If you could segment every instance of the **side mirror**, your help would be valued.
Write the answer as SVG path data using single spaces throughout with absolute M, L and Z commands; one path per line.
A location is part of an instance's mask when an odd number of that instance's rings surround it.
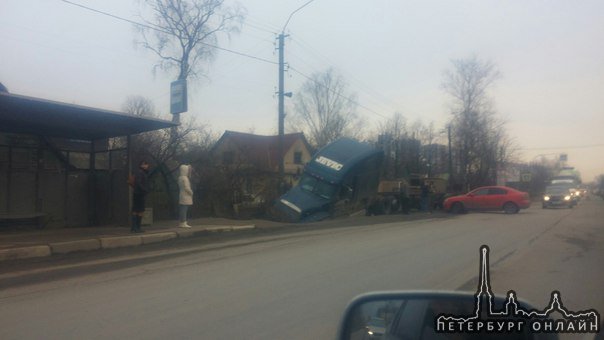
M 494 317 L 488 316 L 489 306 L 488 296 L 478 297 L 472 293 L 448 292 L 382 292 L 362 295 L 354 299 L 348 306 L 342 318 L 338 332 L 338 339 L 343 340 L 372 339 L 382 339 L 386 340 L 401 339 L 454 339 L 458 340 L 475 339 L 502 339 L 543 340 L 558 339 L 557 334 L 532 332 L 528 321 L 515 316 L 507 315 L 498 315 Z M 501 310 L 506 308 L 507 299 L 495 295 L 491 300 L 495 310 Z M 509 332 L 487 331 L 487 324 L 490 320 L 495 325 L 505 324 L 505 328 L 514 325 Z M 515 300 L 519 309 L 534 310 L 536 309 L 522 301 Z M 469 331 L 460 323 L 463 318 L 469 319 L 467 327 L 473 327 Z M 517 326 L 524 321 L 524 327 L 519 331 Z M 482 321 L 482 328 L 477 331 L 476 327 Z M 460 326 L 463 330 L 455 328 Z M 542 318 L 542 321 L 550 319 Z

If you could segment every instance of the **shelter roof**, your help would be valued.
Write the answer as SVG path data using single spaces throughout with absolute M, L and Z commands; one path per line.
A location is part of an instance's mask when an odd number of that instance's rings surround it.
M 118 112 L 53 101 L 2 92 L 0 92 L 0 132 L 19 133 L 85 140 L 92 140 L 129 135 L 176 126 L 176 124 L 165 120 L 135 116 Z

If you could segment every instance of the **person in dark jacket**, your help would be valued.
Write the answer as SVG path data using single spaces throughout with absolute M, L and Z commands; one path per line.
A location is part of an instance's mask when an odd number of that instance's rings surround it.
M 139 233 L 143 232 L 141 228 L 142 217 L 145 210 L 145 198 L 146 194 L 150 191 L 149 186 L 148 179 L 149 163 L 143 160 L 139 163 L 139 167 L 138 171 L 135 176 L 134 184 L 133 188 L 132 207 L 132 223 L 131 232 L 135 233 Z
M 426 212 L 432 212 L 431 196 L 433 191 L 431 185 L 431 183 L 427 183 L 426 181 L 422 181 L 420 188 L 421 191 L 420 202 L 421 211 Z

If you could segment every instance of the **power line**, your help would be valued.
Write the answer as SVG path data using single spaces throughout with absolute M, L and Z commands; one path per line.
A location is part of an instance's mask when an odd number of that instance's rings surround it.
M 339 97 L 347 100 L 352 103 L 353 103 L 362 108 L 382 118 L 387 119 L 389 119 L 388 118 L 372 109 L 365 106 L 361 104 L 356 100 L 350 97 L 348 97 L 332 89 L 325 86 L 317 81 L 311 77 L 306 75 L 294 68 L 290 66 L 289 69 L 295 72 L 301 76 L 314 83 L 319 86 L 320 86 L 328 90 L 335 95 Z
M 272 30 L 263 28 L 259 25 L 249 23 L 249 17 L 244 23 L 243 21 L 243 25 L 245 25 L 258 30 L 266 33 L 277 34 L 278 30 L 276 29 Z
M 378 105 L 383 109 L 391 110 L 391 108 L 386 105 L 385 105 L 383 99 L 382 101 L 378 99 L 372 94 L 364 88 L 360 86 L 360 91 L 367 95 L 372 103 Z M 311 69 L 314 69 L 314 66 L 309 63 L 305 58 L 302 58 L 290 52 L 289 55 L 299 62 L 307 66 Z M 361 85 L 360 83 L 353 78 L 350 78 L 353 86 L 356 85 Z M 344 75 L 348 80 L 349 78 L 349 77 L 345 72 Z M 396 109 L 391 111 L 396 112 Z
M 344 72 L 344 75 L 352 80 L 352 82 L 357 84 L 361 90 L 363 92 L 373 98 L 375 99 L 371 101 L 377 104 L 384 108 L 397 112 L 399 104 L 394 103 L 391 99 L 385 96 L 379 92 L 373 90 L 368 86 L 358 79 L 351 73 Z M 300 47 L 307 50 L 319 59 L 322 59 L 323 62 L 327 62 L 328 64 L 335 65 L 335 63 L 327 57 L 316 50 L 308 43 L 303 40 L 299 37 L 296 37 L 291 40 Z
M 61 0 L 62 2 L 85 9 L 92 12 L 103 15 L 138 26 L 168 34 L 172 34 L 171 33 L 156 26 L 145 24 L 125 18 L 103 11 L 99 10 L 80 4 L 72 2 L 68 0 Z M 241 56 L 253 59 L 274 65 L 278 65 L 278 63 L 270 60 L 244 53 L 202 42 L 199 42 L 203 45 Z M 381 114 L 361 104 L 357 101 L 349 97 L 347 97 L 328 88 L 328 90 L 339 97 L 343 98 L 372 113 L 385 119 L 388 119 Z M 316 82 L 315 80 L 294 68 L 290 66 L 290 69 L 305 78 L 316 83 L 320 86 L 324 86 Z M 309 1 L 301 7 L 303 7 L 311 3 L 313 1 Z
M 520 148 L 520 150 L 550 150 L 571 149 L 581 149 L 590 148 L 603 147 L 604 145 L 604 144 L 593 144 L 589 145 L 583 145 L 569 146 L 551 147 L 531 148 Z
M 100 14 L 111 17 L 115 19 L 123 21 L 142 27 L 150 29 L 167 34 L 171 34 L 171 33 L 158 27 L 145 24 L 138 22 L 125 18 L 106 12 L 102 11 L 83 5 L 66 0 L 61 0 L 61 1 L 71 5 L 75 6 Z M 220 50 L 235 54 L 241 56 L 276 65 L 279 63 L 270 60 L 240 52 L 221 47 L 203 42 L 200 42 L 200 44 Z

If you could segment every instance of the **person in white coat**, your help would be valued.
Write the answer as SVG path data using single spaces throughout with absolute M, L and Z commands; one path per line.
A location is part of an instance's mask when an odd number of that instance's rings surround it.
M 179 220 L 180 222 L 179 227 L 186 228 L 192 228 L 187 222 L 187 213 L 188 209 L 193 203 L 193 193 L 190 182 L 191 166 L 184 164 L 180 166 L 179 172 L 180 171 L 178 179 L 179 193 Z

